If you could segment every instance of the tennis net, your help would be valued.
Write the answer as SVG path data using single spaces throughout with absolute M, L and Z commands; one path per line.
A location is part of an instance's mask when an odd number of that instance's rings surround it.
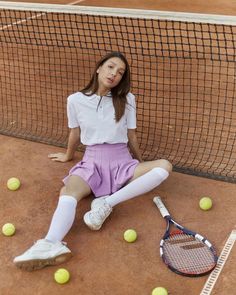
M 81 89 L 88 81 L 97 60 L 109 51 L 120 51 L 125 54 L 131 65 L 132 81 L 132 90 L 137 100 L 138 135 L 144 159 L 165 158 L 173 163 L 176 171 L 228 181 L 236 182 L 236 70 L 236 22 L 234 17 L 124 9 L 38 4 L 12 3 L 0 1 L 0 133 L 59 146 L 66 146 L 68 133 L 66 113 L 66 99 L 68 95 Z

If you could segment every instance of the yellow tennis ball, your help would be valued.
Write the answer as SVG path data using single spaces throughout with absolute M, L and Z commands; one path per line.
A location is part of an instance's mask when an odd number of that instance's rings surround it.
M 212 205 L 212 201 L 210 197 L 204 197 L 200 199 L 199 204 L 199 205 L 201 209 L 206 211 L 207 210 L 211 209 Z
M 64 284 L 68 282 L 70 278 L 70 274 L 69 271 L 63 268 L 61 268 L 57 270 L 54 274 L 54 278 L 56 282 L 60 284 Z
M 8 179 L 7 184 L 8 189 L 14 191 L 18 189 L 19 189 L 19 188 L 21 184 L 19 179 L 15 177 L 11 177 L 13 178 Z
M 15 226 L 11 223 L 7 223 L 3 225 L 2 229 L 2 233 L 6 236 L 10 236 L 14 235 L 15 231 Z
M 124 233 L 124 237 L 125 241 L 129 242 L 130 243 L 136 241 L 137 237 L 137 233 L 136 232 L 134 229 L 127 229 Z
M 151 294 L 152 295 L 168 295 L 168 293 L 166 289 L 162 287 L 157 287 L 154 289 L 153 290 Z

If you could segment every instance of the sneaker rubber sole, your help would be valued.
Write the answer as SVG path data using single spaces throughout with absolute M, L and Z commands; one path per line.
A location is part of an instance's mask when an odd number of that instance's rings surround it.
M 36 270 L 41 269 L 47 266 L 53 266 L 58 265 L 67 261 L 73 256 L 72 253 L 63 253 L 65 254 L 58 255 L 58 256 L 46 259 L 35 259 L 24 261 L 15 262 L 16 267 L 20 268 L 20 269 L 28 271 L 32 271 Z

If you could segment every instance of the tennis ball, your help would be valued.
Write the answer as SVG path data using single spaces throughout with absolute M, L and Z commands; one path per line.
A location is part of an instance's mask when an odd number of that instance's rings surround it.
M 136 241 L 137 237 L 137 233 L 136 232 L 134 229 L 127 229 L 124 233 L 124 237 L 125 241 L 129 242 L 130 243 Z
M 166 289 L 162 287 L 157 287 L 154 289 L 153 290 L 151 294 L 152 295 L 168 295 L 168 293 Z
M 63 268 L 61 268 L 57 270 L 54 274 L 54 278 L 56 282 L 60 284 L 64 284 L 68 282 L 70 278 L 70 274 L 69 271 Z
M 19 189 L 19 188 L 21 184 L 19 179 L 14 177 L 13 177 L 9 179 L 8 178 L 7 185 L 8 189 L 14 191 L 18 189 Z
M 201 209 L 206 211 L 207 210 L 211 209 L 212 205 L 212 201 L 210 197 L 204 197 L 200 199 L 199 204 L 199 205 Z
M 15 226 L 11 223 L 7 223 L 3 225 L 2 229 L 2 233 L 6 236 L 10 236 L 14 235 L 15 231 Z

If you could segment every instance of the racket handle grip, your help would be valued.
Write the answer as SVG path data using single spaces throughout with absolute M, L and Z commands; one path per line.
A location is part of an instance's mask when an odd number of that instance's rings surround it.
M 155 203 L 159 210 L 163 218 L 167 217 L 165 216 L 170 216 L 170 215 L 167 209 L 163 203 L 161 199 L 161 197 L 157 196 L 153 198 L 153 202 Z

